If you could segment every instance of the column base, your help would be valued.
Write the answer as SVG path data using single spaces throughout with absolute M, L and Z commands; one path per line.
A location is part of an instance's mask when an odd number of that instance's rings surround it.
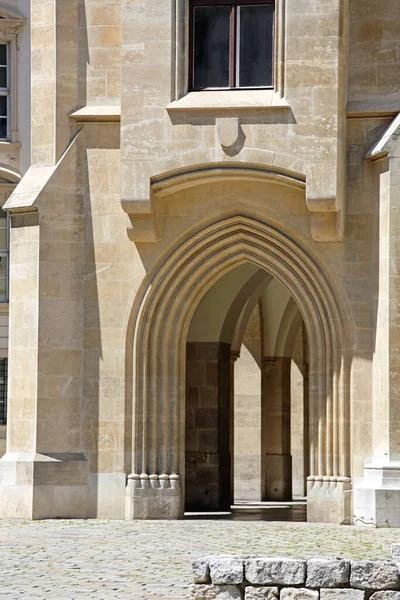
M 378 528 L 400 528 L 400 461 L 390 461 L 386 459 L 378 459 L 365 465 L 364 470 L 364 477 L 360 483 L 354 488 L 354 508 L 353 523 L 357 526 L 368 526 Z
M 285 501 L 292 500 L 292 457 L 288 454 L 267 454 L 262 457 L 263 491 L 263 499 L 269 501 Z
M 314 476 L 307 479 L 307 522 L 315 523 L 351 524 L 351 510 L 352 502 L 351 479 L 347 477 L 322 477 Z
M 76 519 L 86 519 L 88 514 L 87 484 L 88 478 L 88 464 L 84 455 L 79 453 L 75 454 L 64 453 L 48 455 L 25 453 L 7 453 L 0 459 L 0 518 L 30 519 L 28 520 L 61 518 Z
M 140 474 L 142 475 L 130 474 L 128 480 L 126 489 L 125 520 L 175 520 L 183 517 L 183 504 L 181 496 L 180 482 L 178 475 L 152 475 Z

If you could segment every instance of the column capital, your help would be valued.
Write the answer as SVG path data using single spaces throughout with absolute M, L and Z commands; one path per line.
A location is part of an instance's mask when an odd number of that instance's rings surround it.
M 240 357 L 240 352 L 238 351 L 231 351 L 230 358 L 231 363 L 235 363 Z

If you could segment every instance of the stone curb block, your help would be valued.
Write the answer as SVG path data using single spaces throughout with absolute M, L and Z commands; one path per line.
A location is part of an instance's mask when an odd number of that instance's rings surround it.
M 209 566 L 209 560 L 207 557 L 203 557 L 196 560 L 192 563 L 193 580 L 195 584 L 206 584 L 211 583 L 210 573 Z
M 400 591 L 378 591 L 373 594 L 370 598 L 370 600 L 400 600 Z
M 191 587 L 191 600 L 242 600 L 242 595 L 239 587 L 227 585 L 227 586 L 193 584 Z
M 246 587 L 245 592 L 245 600 L 279 600 L 279 589 L 276 587 Z
M 334 589 L 328 588 L 330 589 L 320 589 L 320 600 L 365 600 L 365 591 L 361 590 L 351 589 Z
M 306 561 L 304 560 L 285 558 L 256 558 L 246 560 L 245 565 L 245 578 L 251 583 L 255 584 L 300 586 L 305 584 L 306 572 Z
M 307 579 L 306 586 L 312 588 L 334 588 L 343 587 L 349 583 L 350 573 L 350 561 L 342 559 L 310 559 L 307 563 Z
M 244 569 L 243 560 L 240 558 L 211 558 L 209 562 L 211 581 L 213 584 L 222 585 L 233 585 L 242 583 L 244 578 Z
M 400 544 L 392 544 L 391 550 L 392 558 L 394 562 L 399 563 L 400 561 Z
M 399 574 L 397 565 L 390 561 L 378 561 L 367 560 L 363 561 L 351 561 L 350 587 L 366 590 L 381 590 L 399 588 Z
M 315 590 L 312 590 L 304 588 L 282 588 L 280 595 L 280 600 L 319 600 L 319 592 Z

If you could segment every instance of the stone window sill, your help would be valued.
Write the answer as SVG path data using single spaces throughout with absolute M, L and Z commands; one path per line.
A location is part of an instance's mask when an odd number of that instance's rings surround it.
M 21 143 L 19 142 L 14 142 L 6 140 L 1 140 L 0 143 L 0 152 L 7 152 L 15 150 L 17 150 L 21 147 Z
M 222 91 L 212 91 L 190 92 L 180 99 L 172 102 L 166 107 L 168 111 L 206 111 L 235 110 L 269 110 L 274 109 L 291 108 L 286 100 L 282 98 L 273 90 L 224 90 Z

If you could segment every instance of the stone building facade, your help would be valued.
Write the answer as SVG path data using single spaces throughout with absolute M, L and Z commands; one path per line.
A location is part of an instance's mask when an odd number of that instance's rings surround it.
M 398 281 L 400 181 L 400 3 L 396 0 L 219 0 L 30 0 L 0 2 L 0 17 L 17 19 L 13 81 L 22 83 L 9 93 L 13 118 L 31 119 L 3 141 L 4 184 L 12 193 L 4 207 L 10 223 L 10 276 L 7 450 L 0 461 L 0 517 L 33 518 L 178 519 L 186 508 L 223 510 L 236 500 L 284 500 L 307 493 L 309 521 L 400 526 L 400 287 Z

